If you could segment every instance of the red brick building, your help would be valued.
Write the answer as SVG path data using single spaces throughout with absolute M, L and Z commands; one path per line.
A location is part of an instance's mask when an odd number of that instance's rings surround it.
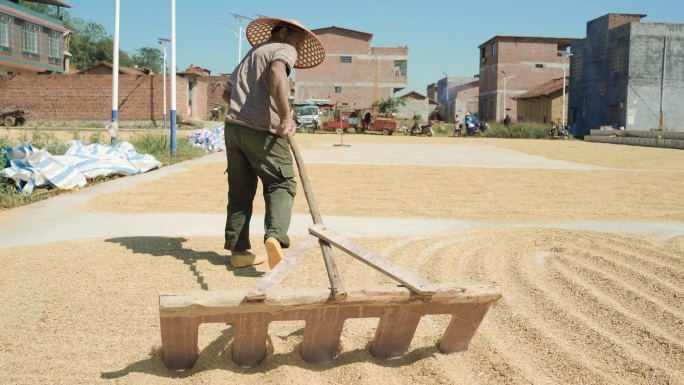
M 371 47 L 372 34 L 333 26 L 312 30 L 322 41 L 326 49 L 326 57 L 322 65 L 309 69 L 298 69 L 295 74 L 296 82 L 295 99 L 325 99 L 338 101 L 343 106 L 361 108 L 371 106 L 373 101 L 392 96 L 407 86 L 407 69 L 408 47 Z
M 562 78 L 564 58 L 556 51 L 566 51 L 571 43 L 580 40 L 573 38 L 541 37 L 507 36 L 495 36 L 480 46 L 479 101 L 479 118 L 485 121 L 493 120 L 500 121 L 508 114 L 514 122 L 519 116 L 517 106 L 517 102 L 514 98 L 537 86 L 557 78 Z M 570 70 L 568 65 L 566 72 Z

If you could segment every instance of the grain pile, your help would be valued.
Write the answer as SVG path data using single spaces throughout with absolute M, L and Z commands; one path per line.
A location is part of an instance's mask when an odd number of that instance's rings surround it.
M 310 165 L 309 170 L 323 215 L 394 218 L 449 218 L 512 223 L 516 226 L 499 228 L 486 227 L 410 237 L 354 238 L 358 242 L 432 282 L 495 281 L 503 287 L 503 298 L 493 305 L 467 351 L 445 356 L 434 345 L 450 320 L 445 316 L 424 316 L 406 356 L 392 360 L 374 359 L 367 348 L 376 328 L 377 319 L 352 319 L 344 325 L 341 355 L 329 363 L 316 365 L 303 362 L 298 355 L 304 324 L 300 322 L 270 324 L 268 354 L 261 367 L 240 369 L 230 361 L 231 325 L 209 324 L 199 327 L 200 356 L 194 368 L 183 372 L 166 371 L 159 357 L 158 295 L 160 291 L 248 289 L 269 269 L 266 265 L 236 270 L 230 267 L 221 235 L 197 237 L 119 237 L 0 249 L 0 331 L 0 383 L 126 384 L 209 383 L 279 384 L 284 383 L 357 384 L 512 384 L 549 383 L 684 384 L 684 234 L 624 234 L 539 228 L 534 223 L 570 220 L 609 220 L 643 222 L 683 222 L 676 197 L 681 195 L 684 179 L 675 154 L 669 169 L 660 150 L 598 145 L 606 152 L 595 155 L 596 143 L 538 141 L 524 151 L 580 158 L 590 163 L 611 167 L 627 158 L 630 170 L 561 171 L 417 167 L 412 169 L 369 165 Z M 100 195 L 79 209 L 92 211 L 171 212 L 225 213 L 225 177 L 219 161 L 109 195 Z M 328 283 L 320 252 L 312 249 L 281 284 L 285 287 L 326 287 Z M 388 278 L 339 252 L 335 253 L 346 287 L 393 284 Z M 575 205 L 556 197 L 562 193 L 589 192 L 592 199 Z M 298 135 L 304 148 L 324 148 L 317 136 Z M 386 185 L 399 173 L 404 181 L 401 194 Z M 359 138 L 368 142 L 401 141 L 417 138 Z M 307 210 L 300 192 L 294 211 Z M 252 236 L 256 252 L 263 252 L 259 235 Z M 524 142 L 500 141 L 500 146 L 524 146 Z M 205 169 L 203 185 L 195 177 Z M 426 197 L 424 201 L 413 199 L 408 193 Z M 172 192 L 176 200 L 163 199 Z M 432 191 L 445 191 L 435 198 Z

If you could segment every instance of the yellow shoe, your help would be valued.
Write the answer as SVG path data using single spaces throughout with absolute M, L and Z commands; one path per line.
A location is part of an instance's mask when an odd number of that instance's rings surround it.
M 240 268 L 254 265 L 258 265 L 264 262 L 266 258 L 263 256 L 258 256 L 252 253 L 242 254 L 231 255 L 230 260 L 232 268 Z
M 272 270 L 284 257 L 282 249 L 278 240 L 270 236 L 265 242 L 265 246 L 269 261 L 269 265 Z

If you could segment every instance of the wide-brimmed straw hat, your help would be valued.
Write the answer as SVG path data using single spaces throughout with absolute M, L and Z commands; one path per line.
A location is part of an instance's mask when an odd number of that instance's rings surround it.
M 305 41 L 301 49 L 298 53 L 296 62 L 294 64 L 294 68 L 311 68 L 320 64 L 325 59 L 325 49 L 323 44 L 316 35 L 295 20 L 289 20 L 272 17 L 260 17 L 250 22 L 246 29 L 246 36 L 250 44 L 253 46 L 260 44 L 270 39 L 272 30 L 275 26 L 293 27 L 304 32 L 306 36 Z

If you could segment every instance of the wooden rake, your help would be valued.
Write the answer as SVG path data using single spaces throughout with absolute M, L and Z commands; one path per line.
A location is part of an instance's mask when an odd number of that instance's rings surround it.
M 234 326 L 232 358 L 236 364 L 244 366 L 257 366 L 266 355 L 268 326 L 272 321 L 306 321 L 301 348 L 301 357 L 308 362 L 330 361 L 339 353 L 341 334 L 345 320 L 356 318 L 379 318 L 379 323 L 371 348 L 371 354 L 376 357 L 391 358 L 403 355 L 409 347 L 421 317 L 431 314 L 451 314 L 451 320 L 438 345 L 441 352 L 448 353 L 466 350 L 490 305 L 501 297 L 501 287 L 495 283 L 459 284 L 433 284 L 375 253 L 358 245 L 324 226 L 299 149 L 291 134 L 288 139 L 297 164 L 305 195 L 314 223 L 309 229 L 309 233 L 279 264 L 266 274 L 249 292 L 228 290 L 160 294 L 160 323 L 163 361 L 167 368 L 178 369 L 192 368 L 198 357 L 198 326 L 202 323 L 228 323 Z M 330 284 L 329 289 L 315 288 L 286 289 L 276 293 L 272 291 L 316 242 L 320 245 Z M 354 288 L 345 291 L 333 254 L 332 245 L 399 282 L 402 286 Z

